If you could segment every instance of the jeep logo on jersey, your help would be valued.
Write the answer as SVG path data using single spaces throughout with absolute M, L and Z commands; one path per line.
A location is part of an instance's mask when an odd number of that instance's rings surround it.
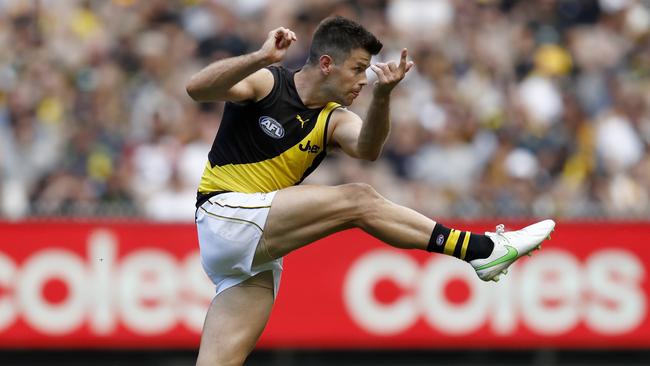
M 267 116 L 262 116 L 259 120 L 260 126 L 265 133 L 269 136 L 273 138 L 278 139 L 284 137 L 285 133 L 283 126 L 278 122 L 272 118 Z
M 321 148 L 317 145 L 316 144 L 312 145 L 310 140 L 308 140 L 306 145 L 300 144 L 299 145 L 299 149 L 304 152 L 313 153 L 318 153 L 320 149 Z

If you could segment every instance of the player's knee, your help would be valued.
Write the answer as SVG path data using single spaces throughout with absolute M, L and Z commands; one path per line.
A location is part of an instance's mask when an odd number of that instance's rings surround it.
M 362 206 L 366 206 L 371 204 L 382 197 L 379 194 L 373 187 L 368 184 L 364 183 L 351 183 L 340 186 L 339 187 L 343 190 L 346 201 L 348 201 L 351 206 L 357 207 Z
M 345 197 L 347 202 L 348 202 L 355 226 L 363 227 L 365 223 L 373 219 L 381 210 L 381 205 L 384 199 L 372 186 L 364 183 L 354 183 L 341 186 L 345 191 Z

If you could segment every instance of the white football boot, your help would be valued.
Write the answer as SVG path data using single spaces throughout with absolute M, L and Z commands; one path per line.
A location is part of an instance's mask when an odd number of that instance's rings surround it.
M 503 224 L 496 226 L 496 233 L 488 232 L 484 233 L 494 242 L 494 249 L 489 257 L 480 259 L 476 259 L 469 262 L 473 267 L 480 278 L 485 281 L 498 281 L 501 274 L 507 274 L 507 268 L 519 258 L 524 255 L 532 255 L 533 250 L 541 249 L 541 243 L 546 239 L 550 239 L 551 232 L 555 229 L 555 221 L 548 219 L 536 223 L 516 231 L 505 232 Z

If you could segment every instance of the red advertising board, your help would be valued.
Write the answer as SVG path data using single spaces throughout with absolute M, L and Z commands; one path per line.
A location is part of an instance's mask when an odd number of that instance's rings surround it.
M 650 223 L 595 223 L 559 222 L 552 241 L 546 242 L 542 251 L 515 264 L 500 283 L 485 283 L 477 279 L 470 266 L 451 257 L 394 249 L 355 229 L 339 233 L 290 254 L 285 260 L 280 293 L 267 328 L 258 346 L 265 348 L 544 348 L 548 347 L 571 348 L 650 348 L 650 319 L 648 309 L 650 250 L 646 242 L 650 237 Z M 200 266 L 194 225 L 188 224 L 171 225 L 142 222 L 68 222 L 33 221 L 20 223 L 0 223 L 0 348 L 197 348 L 204 314 L 214 290 Z M 482 231 L 492 229 L 485 223 L 448 223 L 462 230 Z M 525 223 L 512 221 L 507 227 L 517 228 Z

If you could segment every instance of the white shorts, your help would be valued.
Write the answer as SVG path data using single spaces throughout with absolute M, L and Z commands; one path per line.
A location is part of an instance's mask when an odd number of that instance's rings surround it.
M 204 270 L 215 285 L 217 294 L 248 279 L 257 274 L 269 270 L 273 271 L 274 283 L 274 295 L 277 297 L 282 270 L 282 257 L 256 266 L 252 265 L 257 246 L 261 239 L 271 204 L 276 192 L 264 193 L 247 193 L 229 192 L 214 196 L 200 206 L 197 211 L 196 218 L 201 260 Z

